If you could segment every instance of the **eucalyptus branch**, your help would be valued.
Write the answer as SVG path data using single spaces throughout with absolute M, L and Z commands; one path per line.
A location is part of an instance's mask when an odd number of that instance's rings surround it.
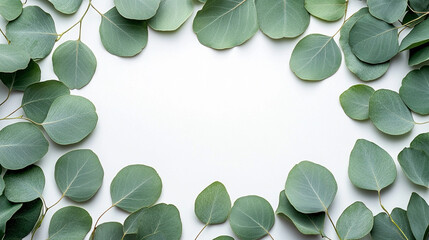
M 98 223 L 103 216 L 110 210 L 117 205 L 114 204 L 112 205 L 101 214 L 96 221 L 92 232 L 90 236 L 90 240 L 92 240 L 94 237 L 95 233 Z
M 381 201 L 381 193 L 382 192 L 378 191 L 378 195 L 379 203 L 384 212 L 387 214 L 391 221 L 401 233 L 405 238 L 407 240 L 408 240 L 407 236 L 406 235 L 396 222 L 394 220 L 389 212 L 383 205 Z
M 89 0 L 88 5 L 84 13 L 80 19 L 79 20 L 79 21 L 74 24 L 69 28 L 67 30 L 60 34 L 58 34 L 56 41 L 59 41 L 62 37 L 65 34 L 71 30 L 76 26 L 79 24 L 79 40 L 81 39 L 81 35 L 82 23 L 90 8 L 92 4 L 92 0 Z
M 4 101 L 0 103 L 0 107 L 1 106 L 5 103 L 7 102 L 7 101 L 10 97 L 12 90 L 12 86 L 8 91 L 7 97 L 6 97 Z M 8 116 L 10 116 L 9 114 Z
M 328 209 L 325 209 L 325 212 L 334 229 L 339 239 L 340 240 L 342 240 L 337 228 L 336 227 L 329 213 Z
M 404 28 L 409 27 L 410 24 L 417 21 L 426 16 L 429 14 L 429 12 L 424 12 L 421 16 L 401 25 L 402 26 L 397 27 L 398 29 L 404 27 Z
M 339 33 L 346 23 L 351 17 L 349 17 L 347 18 L 348 7 L 349 1 L 350 0 L 346 0 L 346 4 L 345 2 L 346 6 L 345 8 L 344 19 L 342 25 L 340 27 L 331 38 L 333 38 Z
M 5 120 L 25 120 L 30 122 L 36 125 L 41 126 L 43 125 L 40 123 L 38 123 L 30 119 L 25 117 L 22 114 L 21 116 L 15 117 L 8 117 L 0 118 L 0 121 Z
M 198 238 L 208 225 L 209 224 L 205 224 L 203 228 L 201 230 L 197 235 L 195 239 L 195 240 L 199 239 Z
M 6 35 L 0 27 L 0 31 L 1 33 L 7 41 L 8 44 L 10 44 L 10 41 Z

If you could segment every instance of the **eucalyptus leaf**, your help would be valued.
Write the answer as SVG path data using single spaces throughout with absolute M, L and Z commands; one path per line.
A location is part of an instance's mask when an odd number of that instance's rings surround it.
M 82 0 L 49 0 L 49 2 L 50 2 L 54 5 L 55 9 L 62 13 L 67 14 L 72 14 L 76 12 L 78 10 L 82 3 Z
M 310 14 L 316 17 L 326 21 L 335 21 L 340 19 L 344 16 L 346 7 L 346 0 L 305 0 L 305 7 Z
M 377 64 L 386 62 L 393 58 L 397 54 L 399 50 L 398 33 L 397 28 L 392 25 L 368 15 L 358 19 L 350 31 L 349 38 L 349 44 L 353 53 L 359 59 L 364 62 L 372 64 Z
M 369 234 L 373 226 L 373 215 L 371 211 L 366 207 L 364 203 L 360 202 L 356 202 L 346 208 L 339 218 L 337 222 L 336 227 L 340 236 L 342 240 L 349 240 L 360 239 L 364 237 Z
M 42 124 L 43 127 L 51 139 L 58 144 L 63 145 L 73 144 L 79 142 L 88 136 L 94 129 L 98 120 L 95 107 L 90 101 L 85 98 L 79 96 L 65 95 L 55 99 L 50 108 L 46 118 Z
M 5 183 L 3 178 L 4 177 L 0 176 L 0 197 L 2 195 L 5 187 Z
M 409 3 L 413 10 L 421 12 L 425 12 L 429 10 L 429 2 L 425 0 L 409 0 Z
M 33 165 L 23 169 L 14 171 L 8 170 L 4 176 L 4 179 L 6 186 L 4 193 L 8 200 L 12 202 L 29 202 L 34 200 L 38 198 L 42 198 L 42 194 L 45 186 L 45 177 L 43 172 L 41 168 L 35 165 Z
M 133 212 L 142 208 L 150 206 L 156 202 L 160 196 L 162 188 L 162 182 L 157 172 L 153 168 L 143 165 L 131 165 L 120 170 L 111 183 L 110 189 L 113 205 L 129 212 Z
M 36 122 L 40 123 L 44 121 L 54 100 L 61 96 L 67 95 L 71 94 L 70 93 L 69 89 L 62 83 L 58 81 L 52 80 L 42 82 L 33 84 L 26 88 L 22 100 L 22 107 L 27 117 L 32 120 Z
M 213 239 L 214 240 L 234 240 L 234 238 L 229 236 L 225 236 L 227 235 L 223 236 L 220 236 Z
M 6 226 L 7 223 L 12 217 L 22 206 L 22 204 L 14 204 L 8 201 L 8 200 L 4 195 L 0 195 L 0 238 L 5 234 Z
M 410 28 L 412 28 L 416 26 L 418 24 L 425 20 L 423 16 L 423 18 L 420 18 L 421 14 L 416 13 L 411 10 L 409 10 L 404 16 L 402 20 L 403 25 L 405 25 Z
M 396 166 L 391 156 L 383 149 L 374 143 L 364 139 L 358 139 L 356 142 L 350 155 L 348 171 L 349 177 L 351 181 L 356 187 L 367 190 L 380 191 L 384 188 L 392 184 L 395 180 L 397 175 Z
M 374 125 L 382 132 L 391 135 L 402 135 L 406 133 L 411 131 L 414 127 L 414 120 L 410 111 L 405 104 L 401 98 L 399 94 L 390 90 L 382 89 L 378 90 L 371 96 L 369 104 L 369 116 Z
M 372 239 L 377 240 L 404 240 L 405 238 L 395 225 L 391 221 L 388 215 L 383 212 L 374 217 L 374 225 L 371 234 Z M 404 209 L 396 208 L 392 210 L 391 216 L 405 234 L 409 240 L 415 240 L 415 239 L 411 231 L 411 228 L 408 220 L 407 213 Z
M 26 68 L 13 73 L 0 73 L 0 80 L 10 89 L 12 89 L 18 91 L 23 91 L 29 86 L 32 84 L 39 82 L 41 78 L 41 72 L 40 68 L 38 64 L 32 60 L 31 60 Z
M 404 15 L 407 8 L 407 0 L 368 0 L 367 2 L 369 9 L 370 13 L 375 17 L 388 23 L 393 23 L 397 21 Z
M 21 1 L 19 0 L 0 0 L 0 15 L 8 21 L 12 21 L 16 19 L 22 12 L 22 10 L 23 6 Z
M 192 0 L 161 0 L 159 7 L 155 16 L 148 20 L 148 23 L 151 28 L 157 31 L 174 31 L 178 29 L 192 14 L 194 6 Z
M 324 230 L 325 213 L 308 214 L 304 214 L 297 211 L 290 203 L 285 194 L 285 191 L 281 191 L 279 199 L 279 205 L 276 212 L 278 215 L 282 215 L 290 220 L 301 233 L 307 235 L 319 235 L 324 236 Z
M 258 196 L 246 196 L 240 198 L 236 200 L 232 208 L 230 218 L 230 224 L 231 228 L 238 238 L 242 240 L 256 240 L 261 238 L 269 234 L 270 229 L 273 227 L 275 219 L 274 212 L 270 204 L 264 199 Z
M 251 38 L 258 31 L 257 14 L 255 0 L 207 0 L 202 9 L 197 13 L 193 23 L 193 30 L 196 34 L 199 41 L 204 45 L 216 49 L 228 49 L 242 44 Z
M 318 81 L 323 80 L 331 76 L 337 72 L 341 64 L 342 59 L 340 50 L 334 39 L 331 37 L 319 34 L 310 34 L 300 40 L 293 50 L 290 61 L 290 69 L 301 79 L 311 81 Z
M 121 223 L 115 222 L 107 222 L 97 226 L 94 236 L 93 240 L 121 240 L 123 236 L 123 227 Z
M 322 166 L 308 161 L 303 161 L 296 165 L 295 165 L 289 173 L 285 186 L 285 192 L 288 199 L 297 211 L 307 214 L 322 212 L 326 212 L 333 201 L 337 192 L 338 187 L 334 177 L 329 170 Z
M 362 84 L 358 84 L 360 85 L 355 85 L 350 88 L 340 95 L 340 103 L 346 115 L 353 119 L 358 120 L 365 120 L 369 119 L 369 100 L 371 96 L 375 91 L 372 87 Z
M 207 225 L 224 223 L 227 219 L 229 215 L 231 208 L 231 202 L 230 197 L 225 187 L 222 183 L 218 182 L 214 182 L 206 188 L 200 193 L 196 199 L 195 204 L 195 213 L 199 220 L 203 223 Z
M 7 36 L 13 45 L 19 47 L 28 52 L 31 58 L 36 60 L 45 58 L 53 49 L 57 36 L 54 21 L 50 15 L 37 6 L 29 6 L 24 8 L 22 14 L 15 20 L 7 24 L 6 31 Z
M 17 211 L 7 223 L 6 226 L 6 232 L 4 240 L 8 240 L 19 239 L 25 238 L 31 232 L 35 226 L 41 215 L 43 205 L 42 200 L 39 198 L 30 202 L 24 203 L 21 208 Z
M 67 153 L 59 158 L 55 166 L 55 180 L 59 188 L 64 195 L 77 202 L 83 202 L 88 200 L 94 196 L 101 186 L 103 181 L 104 172 L 100 162 L 97 156 L 93 151 L 86 149 L 82 149 L 80 150 L 75 150 Z
M 48 151 L 49 144 L 40 129 L 31 123 L 20 122 L 9 125 L 3 128 L 0 132 L 0 165 L 7 169 L 15 170 L 22 169 L 40 160 Z
M 48 240 L 82 240 L 87 234 L 90 231 L 92 223 L 92 219 L 88 212 L 82 208 L 73 206 L 69 206 L 63 208 L 59 210 L 52 216 L 49 227 L 49 236 Z
M 424 134 L 420 134 L 414 138 L 410 145 L 413 149 L 421 150 L 424 152 L 429 156 L 429 133 L 422 133 Z
M 141 52 L 146 45 L 148 38 L 148 34 L 147 25 L 145 21 L 130 20 L 123 17 L 119 14 L 116 8 L 112 8 L 102 16 L 102 19 L 99 31 L 102 43 L 106 50 L 110 53 L 118 56 L 125 57 L 129 57 L 134 56 Z
M 429 225 L 429 207 L 425 200 L 420 196 L 416 193 L 413 193 L 408 204 L 407 210 L 407 214 L 413 235 L 415 236 L 416 240 L 426 240 L 425 235 Z
M 385 74 L 390 66 L 389 62 L 374 65 L 363 62 L 356 57 L 352 51 L 349 43 L 349 39 L 350 31 L 356 22 L 361 18 L 365 16 L 369 15 L 368 8 L 362 8 L 351 17 L 348 20 L 341 29 L 340 34 L 341 36 L 339 41 L 344 54 L 345 61 L 347 68 L 361 80 L 364 81 L 371 81 L 379 78 Z
M 429 114 L 429 66 L 425 66 L 418 70 L 414 70 L 407 74 L 407 76 L 402 80 L 402 84 L 399 92 L 400 96 L 405 103 L 412 111 L 420 114 L 425 115 Z
M 140 219 L 144 216 L 145 211 L 144 208 L 141 209 L 133 212 L 125 219 L 123 227 L 124 236 L 135 236 L 135 239 L 138 231 L 138 228 L 140 223 Z
M 97 63 L 96 58 L 89 47 L 79 40 L 75 41 L 68 41 L 62 44 L 54 51 L 52 59 L 53 63 L 53 68 L 55 73 L 58 77 L 65 85 L 71 89 L 79 89 L 87 85 L 91 80 L 96 70 Z
M 409 59 L 408 64 L 411 66 L 415 66 L 429 61 L 429 43 L 410 49 Z
M 256 6 L 259 25 L 262 32 L 271 38 L 275 39 L 286 38 L 294 38 L 305 32 L 308 27 L 310 20 L 310 16 L 304 6 L 304 0 L 256 0 Z
M 424 151 L 412 148 L 404 148 L 398 156 L 398 160 L 404 173 L 411 182 L 418 185 L 423 186 L 427 188 L 429 187 L 429 157 Z
M 179 212 L 177 208 L 173 205 L 162 204 L 158 204 L 149 208 L 142 208 L 143 213 L 138 226 L 137 236 L 137 240 L 162 240 L 166 239 L 171 240 L 180 240 L 182 233 L 182 225 Z
M 118 11 L 124 18 L 136 20 L 146 20 L 151 18 L 156 14 L 160 4 L 161 0 L 114 0 L 115 5 Z
M 0 44 L 0 72 L 5 73 L 11 73 L 24 69 L 28 66 L 30 59 L 30 57 L 27 52 L 24 51 L 18 47 L 14 45 Z
M 402 41 L 400 47 L 400 51 L 402 51 L 417 47 L 427 43 L 429 43 L 429 33 L 427 30 L 429 27 L 429 20 L 426 20 L 414 27 L 411 31 Z

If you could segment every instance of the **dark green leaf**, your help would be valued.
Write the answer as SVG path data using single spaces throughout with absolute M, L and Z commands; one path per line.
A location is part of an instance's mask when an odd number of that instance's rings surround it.
M 143 212 L 139 221 L 137 235 L 137 240 L 162 240 L 166 239 L 171 240 L 180 240 L 182 233 L 182 225 L 179 212 L 177 208 L 173 205 L 159 204 L 152 207 L 142 209 Z
M 38 64 L 32 60 L 31 60 L 26 68 L 13 73 L 0 73 L 0 79 L 9 89 L 11 88 L 14 90 L 20 91 L 24 91 L 27 87 L 34 83 L 36 83 L 40 81 L 41 77 L 41 72 L 40 68 Z
M 22 204 L 14 204 L 8 201 L 6 197 L 4 195 L 0 195 L 0 239 L 5 233 L 6 223 L 10 220 L 15 213 L 22 207 Z
M 107 222 L 97 226 L 93 240 L 122 240 L 123 234 L 123 227 L 121 223 L 115 222 Z
M 360 202 L 356 202 L 346 208 L 339 218 L 336 225 L 339 234 L 342 240 L 349 240 L 360 239 L 364 237 L 369 234 L 373 226 L 373 215 L 371 211 L 366 207 L 364 203 Z
M 404 148 L 398 156 L 398 160 L 404 173 L 410 181 L 418 185 L 423 186 L 429 188 L 429 157 L 424 151 L 412 148 Z
M 374 224 L 373 228 L 371 232 L 371 236 L 373 240 L 406 240 L 402 234 L 398 229 L 391 221 L 386 213 L 381 213 L 374 217 Z M 392 211 L 391 215 L 394 220 L 405 234 L 409 240 L 415 240 L 415 239 L 411 231 L 411 228 L 408 220 L 407 213 L 404 209 L 396 208 Z
M 424 151 L 429 157 L 429 133 L 424 133 L 415 137 L 415 139 L 410 143 L 411 148 L 420 150 Z
M 409 0 L 409 3 L 413 10 L 421 12 L 425 12 L 429 10 L 429 2 L 426 0 Z
M 429 114 L 429 65 L 418 70 L 414 70 L 407 74 L 407 76 L 402 80 L 402 84 L 399 92 L 400 96 L 407 106 L 413 111 L 420 114 L 425 115 Z
M 63 208 L 59 210 L 52 216 L 49 227 L 49 236 L 48 240 L 82 240 L 87 234 L 91 228 L 92 224 L 92 219 L 88 212 L 82 208 L 73 206 L 69 206 Z
M 410 49 L 410 52 L 408 64 L 411 66 L 413 66 L 421 64 L 426 62 L 429 61 L 429 43 Z
M 425 240 L 425 233 L 428 228 L 429 224 L 429 207 L 425 200 L 420 196 L 416 193 L 413 193 L 408 204 L 407 210 L 407 214 L 408 218 L 413 234 L 417 240 Z
M 425 20 L 412 29 L 410 33 L 402 40 L 400 47 L 400 51 L 402 51 L 417 47 L 429 42 L 429 31 L 426 30 L 429 28 L 429 20 Z
M 41 168 L 35 165 L 33 165 L 23 169 L 14 171 L 8 170 L 4 176 L 4 179 L 6 186 L 4 193 L 8 200 L 12 202 L 29 202 L 34 200 L 38 198 L 42 198 L 42 194 L 45 186 L 45 177 L 43 172 Z
M 17 211 L 7 223 L 6 226 L 6 232 L 4 240 L 22 239 L 28 235 L 32 231 L 35 226 L 41 215 L 43 204 L 40 198 L 30 202 L 24 203 L 21 208 L 21 209 Z

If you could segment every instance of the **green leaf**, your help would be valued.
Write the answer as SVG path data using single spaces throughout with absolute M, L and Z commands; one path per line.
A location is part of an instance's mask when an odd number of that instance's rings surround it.
M 21 208 L 17 211 L 7 223 L 6 226 L 6 232 L 4 240 L 8 240 L 19 239 L 25 238 L 31 232 L 35 226 L 41 215 L 43 204 L 40 198 L 30 202 L 24 203 Z
M 420 196 L 416 193 L 413 193 L 408 204 L 407 210 L 407 214 L 413 235 L 415 236 L 416 240 L 425 240 L 425 234 L 427 229 L 429 225 L 429 207 L 425 200 Z
M 369 116 L 374 125 L 381 131 L 387 134 L 392 135 L 402 135 L 410 131 L 414 128 L 414 120 L 410 111 L 405 104 L 401 98 L 399 94 L 390 90 L 382 89 L 378 90 L 371 96 L 369 106 Z
M 70 151 L 59 158 L 55 166 L 55 180 L 60 190 L 64 195 L 77 202 L 83 202 L 88 200 L 93 197 L 102 185 L 104 173 L 102 166 L 97 156 L 92 150 L 85 149 Z
M 350 155 L 348 171 L 349 177 L 351 181 L 356 187 L 367 190 L 380 191 L 384 188 L 392 184 L 395 180 L 397 175 L 396 166 L 391 156 L 383 149 L 374 143 L 363 139 L 358 139 L 356 142 Z
M 218 182 L 214 182 L 206 188 L 200 193 L 196 199 L 195 204 L 195 213 L 199 220 L 203 223 L 207 225 L 224 223 L 228 218 L 231 207 L 231 202 L 230 197 L 225 187 L 222 183 Z
M 166 239 L 171 240 L 180 240 L 182 233 L 182 223 L 180 218 L 180 214 L 177 208 L 173 205 L 159 204 L 149 208 L 144 208 L 140 211 L 143 211 L 139 222 L 137 234 L 137 240 L 162 240 Z
M 426 20 L 414 27 L 411 31 L 402 41 L 400 47 L 400 51 L 402 51 L 417 47 L 427 43 L 429 43 L 429 33 L 427 30 L 429 27 L 429 20 Z
M 424 134 L 420 134 L 414 138 L 410 145 L 412 149 L 420 150 L 424 152 L 429 156 L 429 133 L 422 133 Z
M 369 100 L 371 96 L 375 91 L 372 87 L 362 84 L 358 84 L 360 85 L 355 85 L 350 88 L 340 95 L 340 103 L 346 115 L 353 119 L 358 120 L 365 120 L 369 119 Z
M 6 27 L 7 35 L 12 44 L 13 45 L 19 47 L 28 52 L 31 58 L 36 60 L 45 58 L 53 49 L 57 36 L 54 21 L 50 15 L 37 6 L 29 6 L 24 8 L 22 14 L 15 20 L 8 23 Z
M 98 120 L 95 107 L 90 101 L 85 98 L 78 96 L 65 95 L 57 98 L 52 104 L 46 118 L 42 124 L 43 127 L 51 139 L 58 144 L 63 145 L 73 144 L 79 142 L 88 136 L 94 129 Z
M 121 240 L 123 236 L 123 227 L 121 223 L 115 222 L 107 222 L 97 226 L 93 240 Z
M 72 14 L 76 12 L 78 10 L 82 3 L 82 0 L 49 0 L 49 2 L 50 2 L 54 5 L 55 9 L 62 13 L 67 14 Z
M 412 28 L 416 26 L 418 24 L 425 20 L 423 16 L 423 18 L 420 18 L 421 14 L 418 14 L 410 10 L 404 15 L 404 16 L 401 22 L 402 22 L 403 25 L 407 25 L 407 27 Z
M 14 20 L 21 15 L 23 6 L 20 0 L 0 0 L 0 15 L 8 21 L 12 21 Z
M 429 157 L 424 151 L 412 148 L 404 148 L 398 156 L 398 160 L 404 173 L 411 182 L 418 185 L 423 186 L 429 188 Z
M 27 117 L 32 120 L 36 122 L 40 123 L 44 121 L 54 100 L 61 96 L 67 95 L 71 94 L 69 90 L 63 83 L 54 80 L 50 80 L 30 85 L 24 92 L 22 100 L 22 107 Z
M 192 0 L 161 0 L 158 11 L 157 11 L 156 15 L 149 20 L 148 23 L 151 28 L 157 31 L 174 31 L 178 29 L 191 15 L 193 11 L 193 4 Z
M 0 165 L 7 169 L 15 170 L 22 169 L 40 160 L 48 151 L 49 144 L 40 129 L 30 123 L 21 122 L 13 124 L 7 126 L 0 131 Z
M 289 173 L 285 186 L 285 192 L 288 199 L 297 211 L 308 214 L 322 212 L 326 212 L 333 201 L 337 192 L 338 187 L 334 177 L 329 170 L 322 166 L 308 161 L 303 161 L 296 165 L 295 165 Z
M 5 187 L 5 183 L 3 178 L 4 177 L 0 176 L 0 197 L 2 195 Z
M 405 239 L 402 234 L 398 229 L 391 221 L 389 217 L 386 213 L 381 213 L 374 217 L 374 224 L 373 228 L 371 232 L 371 236 L 373 240 L 403 240 Z M 408 220 L 407 213 L 404 209 L 396 208 L 392 211 L 391 215 L 394 220 L 406 235 L 409 240 L 415 240 L 415 239 L 411 231 L 411 228 Z
M 14 204 L 8 201 L 6 197 L 4 195 L 0 195 L 0 239 L 4 234 L 5 232 L 6 224 L 12 217 L 22 206 L 22 204 Z
M 38 198 L 42 198 L 42 194 L 45 186 L 45 177 L 43 172 L 41 168 L 35 165 L 33 165 L 23 169 L 14 171 L 8 170 L 4 176 L 4 179 L 6 186 L 4 194 L 10 202 L 29 202 L 34 200 Z
M 157 172 L 153 168 L 143 165 L 131 165 L 120 170 L 111 183 L 110 189 L 113 205 L 129 212 L 133 212 L 141 208 L 151 206 L 159 199 L 162 188 L 162 182 Z
M 69 206 L 63 208 L 59 210 L 52 216 L 49 227 L 49 236 L 48 240 L 82 240 L 87 234 L 91 228 L 92 223 L 92 219 L 88 212 L 82 208 L 73 206 Z
M 5 73 L 11 73 L 24 69 L 28 66 L 30 60 L 30 56 L 24 51 L 22 50 L 18 47 L 14 45 L 0 44 L 0 72 Z
M 319 34 L 310 34 L 300 40 L 293 50 L 290 61 L 290 68 L 298 77 L 304 80 L 315 81 L 323 80 L 331 76 L 337 72 L 341 64 L 342 59 L 340 50 L 333 38 Z
M 146 20 L 151 18 L 156 14 L 160 4 L 160 0 L 114 0 L 115 5 L 118 11 L 124 18 L 136 20 Z
M 270 229 L 273 227 L 275 219 L 274 212 L 269 202 L 262 198 L 258 196 L 246 196 L 240 198 L 236 200 L 232 208 L 230 218 L 230 224 L 231 228 L 236 235 L 238 237 L 243 240 L 256 240 L 261 238 L 269 234 Z
M 407 8 L 407 0 L 368 0 L 367 2 L 370 13 L 375 17 L 388 23 L 393 23 L 397 21 L 404 15 Z
M 364 203 L 360 202 L 356 202 L 346 208 L 339 218 L 336 225 L 339 234 L 343 240 L 349 240 L 360 239 L 364 237 L 369 234 L 373 226 L 373 215 L 371 211 L 366 207 Z
M 425 12 L 429 10 L 429 2 L 425 0 L 409 0 L 409 3 L 413 10 L 420 12 Z
M 335 21 L 341 19 L 344 15 L 345 14 L 346 2 L 345 0 L 305 0 L 305 7 L 310 14 L 316 17 L 326 21 Z
M 400 96 L 407 106 L 413 111 L 422 115 L 426 115 L 429 114 L 429 65 L 418 70 L 414 70 L 407 74 L 407 75 L 402 81 L 401 87 L 399 91 Z
M 302 34 L 308 27 L 310 20 L 310 16 L 304 6 L 304 0 L 256 0 L 256 6 L 259 25 L 262 32 L 271 38 L 275 39 L 286 38 L 294 38 Z
M 398 33 L 397 28 L 392 25 L 368 15 L 358 19 L 350 31 L 349 38 L 349 44 L 353 53 L 357 57 L 364 62 L 372 64 L 377 64 L 386 62 L 393 58 L 397 54 L 399 50 Z
M 379 78 L 385 74 L 390 66 L 389 62 L 384 63 L 375 65 L 366 63 L 359 60 L 353 53 L 349 44 L 349 38 L 350 32 L 355 23 L 361 18 L 365 16 L 369 15 L 368 8 L 362 8 L 351 17 L 349 19 L 344 25 L 341 29 L 340 34 L 341 36 L 339 41 L 344 54 L 345 62 L 348 69 L 360 79 L 363 81 L 371 81 Z
M 418 47 L 410 49 L 409 60 L 408 62 L 409 66 L 415 66 L 426 62 L 429 61 L 429 43 L 428 43 Z
M 242 44 L 251 38 L 258 31 L 257 14 L 255 0 L 207 0 L 202 9 L 197 14 L 193 23 L 193 30 L 196 34 L 201 44 L 216 49 L 228 49 Z
M 75 41 L 68 41 L 62 44 L 54 51 L 52 59 L 53 63 L 53 68 L 55 73 L 58 77 L 65 85 L 71 89 L 79 89 L 87 85 L 91 80 L 96 70 L 97 63 L 96 58 L 90 49 L 84 43 L 79 40 Z
M 13 88 L 11 89 L 18 91 L 23 91 L 29 86 L 34 83 L 36 83 L 40 81 L 41 77 L 41 72 L 40 68 L 38 64 L 32 60 L 31 60 L 26 68 L 13 73 L 0 73 L 0 79 L 9 89 Z
M 145 212 L 144 209 L 146 208 L 142 208 L 142 209 L 136 211 L 132 213 L 125 219 L 123 227 L 124 231 L 124 236 L 136 236 L 138 229 L 141 217 L 143 217 L 143 216 Z
M 290 220 L 301 233 L 307 235 L 319 235 L 324 236 L 324 230 L 325 213 L 308 214 L 304 214 L 297 211 L 290 203 L 285 194 L 285 191 L 281 191 L 279 199 L 279 204 L 278 208 L 276 212 L 277 214 L 282 215 Z
M 225 236 L 220 236 L 213 239 L 214 240 L 234 240 L 234 238 L 229 236 L 223 235 Z
M 128 20 L 122 17 L 115 8 L 113 8 L 103 15 L 99 31 L 102 43 L 106 50 L 110 53 L 118 56 L 125 57 L 129 57 L 134 56 L 141 52 L 146 45 L 148 38 L 148 34 L 147 25 L 145 21 Z

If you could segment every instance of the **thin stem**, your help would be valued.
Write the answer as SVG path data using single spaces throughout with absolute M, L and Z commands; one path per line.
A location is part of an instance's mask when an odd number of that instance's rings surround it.
M 351 17 L 348 17 L 347 19 L 347 15 L 349 0 L 346 0 L 346 4 L 344 18 L 342 25 L 340 27 L 331 38 L 333 38 L 339 33 L 346 23 Z
M 274 240 L 273 236 L 267 231 L 268 236 L 273 240 Z
M 428 15 L 429 13 L 429 12 L 424 12 L 422 15 L 417 18 L 414 19 L 396 28 L 398 28 L 398 29 L 402 27 L 407 27 L 412 23 L 419 20 L 424 17 Z
M 199 239 L 198 238 L 208 225 L 207 223 L 205 226 L 204 224 L 204 226 L 201 230 L 197 235 L 195 239 L 195 240 Z
M 323 236 L 322 234 L 322 238 L 324 238 L 328 240 L 332 240 L 332 239 L 326 236 Z
M 3 118 L 8 118 L 9 117 L 15 113 L 23 107 L 21 106 L 19 107 L 13 111 L 5 117 Z M 0 105 L 1 107 L 1 103 Z
M 47 212 L 49 209 L 47 206 L 46 202 L 43 197 L 40 197 L 42 201 L 43 205 L 43 209 L 42 214 L 40 218 L 37 222 L 32 232 L 31 236 L 31 240 L 33 240 L 34 237 L 38 229 L 40 228 L 43 221 L 47 213 Z
M 108 211 L 114 207 L 115 207 L 115 204 L 114 204 L 107 209 L 100 215 L 95 223 L 93 230 L 90 236 L 90 239 L 93 239 L 94 237 L 95 232 L 99 221 Z
M 79 21 L 74 24 L 69 28 L 67 30 L 60 34 L 58 34 L 56 41 L 59 41 L 62 37 L 65 34 L 71 30 L 76 26 L 79 24 L 80 25 L 79 30 L 79 41 L 81 38 L 81 32 L 82 24 L 83 20 L 87 14 L 91 5 L 92 5 L 92 0 L 89 0 L 88 6 L 87 7 L 84 13 L 80 19 L 79 20 Z
M 1 107 L 6 101 L 7 103 L 7 101 L 10 97 L 12 91 L 12 87 L 10 87 L 10 90 L 9 88 L 8 93 L 6 99 L 2 102 L 0 104 Z
M 424 121 L 426 122 L 414 122 L 414 124 L 421 125 L 428 124 L 429 122 L 429 121 Z
M 328 211 L 328 209 L 326 209 L 325 212 L 328 217 L 328 218 L 330 221 L 336 233 L 340 240 L 342 240 L 340 235 L 330 215 Z
M 5 120 L 16 120 L 20 119 L 28 121 L 36 125 L 41 126 L 43 125 L 40 123 L 38 123 L 30 119 L 25 117 L 22 114 L 21 116 L 15 117 L 10 117 L 0 118 L 0 121 Z
M 103 17 L 104 17 L 104 14 L 103 14 L 96 8 L 95 7 L 92 3 L 90 4 L 93 9 L 100 15 Z
M 391 215 L 387 210 L 382 204 L 381 199 L 381 193 L 379 190 L 378 193 L 379 203 L 384 212 L 388 215 L 391 221 L 397 228 L 405 238 L 407 240 L 408 240 L 407 236 L 406 235 L 396 222 L 394 220 Z
M 52 205 L 46 208 L 46 212 L 50 209 L 57 205 L 65 196 L 65 194 L 62 194 L 62 195 L 59 200 Z
M 10 40 L 8 39 L 6 35 L 0 27 L 0 31 L 1 33 L 7 41 L 8 44 L 10 44 Z

